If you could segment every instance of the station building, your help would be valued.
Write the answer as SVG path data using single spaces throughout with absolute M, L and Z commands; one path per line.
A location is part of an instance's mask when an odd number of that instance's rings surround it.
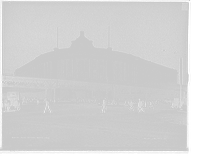
M 71 47 L 65 49 L 61 49 L 55 48 L 54 51 L 43 54 L 39 56 L 30 62 L 20 68 L 15 70 L 15 76 L 19 76 L 56 79 L 76 80 L 83 81 L 115 84 L 138 87 L 137 93 L 143 93 L 142 88 L 147 89 L 163 89 L 172 88 L 177 86 L 177 70 L 172 69 L 140 58 L 140 57 L 130 54 L 114 51 L 110 47 L 106 49 L 99 48 L 95 48 L 90 40 L 85 37 L 83 31 L 81 31 L 79 36 L 76 40 L 72 41 Z M 87 97 L 85 98 L 96 96 L 94 97 L 100 98 L 105 97 L 105 91 L 97 90 L 96 91 L 84 90 L 74 88 L 74 89 L 61 88 L 56 90 L 56 95 L 57 99 L 77 97 Z M 123 91 L 118 90 L 118 94 L 115 95 L 121 98 L 120 93 L 127 93 L 127 91 Z M 109 97 L 113 97 L 112 91 L 109 91 Z M 48 92 L 51 98 L 51 90 Z

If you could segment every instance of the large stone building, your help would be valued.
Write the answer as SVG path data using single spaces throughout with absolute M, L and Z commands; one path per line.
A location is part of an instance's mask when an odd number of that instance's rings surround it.
M 93 82 L 111 84 L 117 84 L 133 86 L 144 87 L 164 87 L 170 85 L 175 85 L 177 82 L 177 71 L 140 58 L 132 55 L 120 52 L 114 51 L 110 48 L 105 49 L 101 48 L 95 48 L 90 40 L 85 37 L 84 32 L 81 31 L 79 36 L 74 42 L 73 40 L 70 48 L 62 49 L 55 48 L 54 51 L 49 52 L 41 55 L 25 65 L 19 68 L 14 72 L 15 76 L 26 77 L 30 77 L 52 79 L 72 80 L 79 81 Z

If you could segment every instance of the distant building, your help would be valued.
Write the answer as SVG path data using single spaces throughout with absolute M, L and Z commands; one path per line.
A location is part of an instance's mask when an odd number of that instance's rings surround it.
M 93 82 L 113 84 L 120 84 L 133 86 L 150 87 L 156 87 L 172 85 L 177 85 L 177 76 L 178 74 L 176 70 L 159 65 L 149 61 L 147 61 L 133 55 L 115 51 L 112 51 L 112 49 L 95 48 L 92 42 L 86 38 L 83 31 L 81 31 L 79 36 L 76 40 L 72 41 L 72 44 L 70 48 L 62 49 L 55 48 L 54 51 L 43 54 L 38 57 L 20 68 L 17 69 L 14 74 L 15 76 L 26 77 L 44 78 L 51 79 L 73 80 L 80 81 Z

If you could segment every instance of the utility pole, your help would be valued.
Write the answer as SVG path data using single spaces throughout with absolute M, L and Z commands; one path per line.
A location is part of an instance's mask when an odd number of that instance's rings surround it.
M 183 81 L 183 58 L 180 58 L 179 71 L 179 80 L 180 86 L 179 99 L 180 97 L 179 102 L 179 107 L 181 110 L 182 106 L 182 95 Z
M 108 53 L 110 45 L 110 25 L 108 28 L 108 45 L 106 59 L 106 98 L 108 101 Z

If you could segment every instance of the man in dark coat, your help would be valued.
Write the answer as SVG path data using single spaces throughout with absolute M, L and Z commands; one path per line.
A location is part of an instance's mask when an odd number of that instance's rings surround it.
M 144 110 L 142 108 L 142 102 L 139 98 L 138 103 L 138 112 L 139 114 L 141 109 L 144 113 Z
M 45 105 L 45 106 L 43 114 L 45 113 L 46 109 L 47 108 L 48 108 L 50 113 L 52 113 L 49 107 L 49 102 L 47 98 L 44 99 Z
M 105 113 L 106 111 L 106 105 L 107 103 L 106 98 L 104 98 L 102 104 L 102 108 L 101 113 Z
M 129 104 L 130 108 L 128 110 L 129 112 L 132 107 L 133 111 L 134 111 L 133 105 L 133 101 L 131 100 L 130 99 Z

